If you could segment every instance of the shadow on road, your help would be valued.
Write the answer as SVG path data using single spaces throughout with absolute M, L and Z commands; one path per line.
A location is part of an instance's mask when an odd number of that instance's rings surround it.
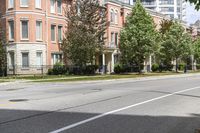
M 116 114 L 112 114 L 93 121 L 89 122 L 66 131 L 63 133 L 195 133 L 195 129 L 200 128 L 200 114 L 190 114 L 190 117 L 163 116 L 146 116 L 132 115 Z M 0 133 L 44 133 L 55 130 L 86 119 L 100 114 L 93 113 L 71 112 L 51 112 L 45 111 L 23 110 L 6 110 L 0 109 Z

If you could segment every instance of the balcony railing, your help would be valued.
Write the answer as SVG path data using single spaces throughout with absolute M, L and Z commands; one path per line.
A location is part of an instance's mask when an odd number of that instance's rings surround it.
M 115 42 L 109 42 L 108 45 L 104 46 L 107 48 L 118 48 L 118 45 L 115 44 Z

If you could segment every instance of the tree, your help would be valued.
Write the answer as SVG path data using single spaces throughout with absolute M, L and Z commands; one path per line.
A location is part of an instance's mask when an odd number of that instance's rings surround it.
M 105 9 L 101 7 L 98 0 L 78 0 L 74 3 L 73 3 L 71 8 L 66 11 L 67 25 L 67 31 L 65 32 L 65 36 L 63 40 L 62 46 L 62 50 L 64 54 L 65 58 L 70 59 L 73 64 L 76 65 L 81 66 L 85 66 L 88 64 L 93 64 L 95 57 L 96 53 L 101 51 L 104 43 L 105 38 L 104 37 L 106 26 L 106 14 Z
M 1 19 L 2 19 L 0 14 L 0 76 L 5 76 L 6 67 L 7 63 L 6 56 L 6 37 L 5 32 L 3 28 Z
M 176 62 L 176 72 L 178 72 L 178 59 L 184 59 L 191 55 L 191 45 L 192 39 L 191 37 L 185 30 L 181 25 L 180 23 L 176 22 L 174 22 L 167 33 L 166 32 L 166 36 L 163 41 L 162 46 L 161 52 L 162 52 L 166 59 L 166 60 L 170 61 L 175 60 Z
M 155 26 L 154 22 L 151 16 L 147 13 L 145 9 L 142 5 L 139 0 L 137 0 L 135 5 L 132 10 L 132 13 L 127 17 L 127 21 L 124 28 L 122 30 L 120 36 L 120 48 L 122 60 L 123 63 L 134 64 L 138 65 L 139 69 L 139 73 L 141 73 L 142 67 L 146 57 L 153 53 L 153 48 L 155 44 L 156 33 Z
M 200 62 L 200 38 L 199 38 L 194 41 L 192 46 L 194 47 L 192 47 L 194 58 L 199 64 Z
M 161 28 L 159 30 L 162 35 L 166 34 L 166 32 L 168 32 L 173 23 L 173 22 L 174 21 L 170 20 L 163 19 L 160 24 Z
M 157 61 L 159 63 L 163 63 L 161 64 L 165 63 L 163 64 L 168 65 L 171 63 L 168 63 L 172 60 L 170 58 L 166 58 L 165 53 L 162 52 L 162 46 L 161 44 L 163 43 L 163 39 L 166 37 L 166 33 L 169 31 L 171 26 L 172 26 L 173 22 L 172 20 L 163 19 L 160 23 L 160 30 L 159 28 L 160 38 L 156 41 L 159 45 L 159 47 L 158 51 L 156 55 Z

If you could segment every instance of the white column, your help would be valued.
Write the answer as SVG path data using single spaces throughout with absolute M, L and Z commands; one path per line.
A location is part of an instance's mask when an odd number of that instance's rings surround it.
M 54 66 L 56 62 L 57 64 L 56 55 L 57 54 L 54 54 L 53 57 L 53 64 Z
M 115 66 L 114 59 L 115 61 L 114 57 L 114 53 L 112 53 L 111 62 L 112 60 L 111 67 L 111 73 L 115 72 L 114 71 L 114 64 Z
M 156 11 L 159 12 L 160 12 L 159 4 L 159 0 L 156 0 Z
M 102 57 L 102 63 L 103 67 L 102 65 L 103 69 L 102 74 L 106 73 L 105 72 L 105 54 L 103 52 Z
M 177 8 L 177 0 L 174 0 L 174 18 L 177 19 L 178 19 Z

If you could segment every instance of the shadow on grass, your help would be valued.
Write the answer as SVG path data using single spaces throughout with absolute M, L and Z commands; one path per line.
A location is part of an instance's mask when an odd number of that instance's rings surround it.
M 108 115 L 99 119 L 83 124 L 63 132 L 66 133 L 195 133 L 196 129 L 200 128 L 200 114 L 188 114 L 188 117 L 174 116 L 155 116 L 141 115 L 111 114 L 113 115 Z M 46 111 L 26 110 L 16 110 L 0 109 L 0 132 L 3 133 L 47 133 L 83 120 L 99 115 L 98 113 L 76 112 L 62 112 L 65 110 L 59 110 L 50 112 Z

